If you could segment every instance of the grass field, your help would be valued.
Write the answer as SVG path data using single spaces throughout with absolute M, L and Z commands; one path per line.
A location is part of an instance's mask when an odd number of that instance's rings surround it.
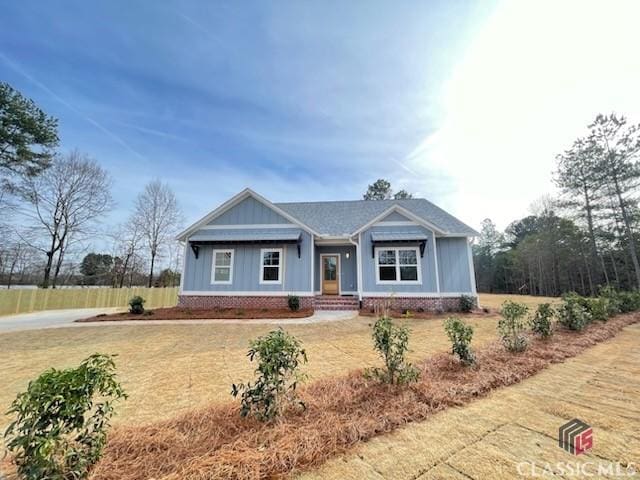
M 449 409 L 424 422 L 411 425 L 388 435 L 375 438 L 349 454 L 330 460 L 319 469 L 299 476 L 303 480 L 419 479 L 424 480 L 503 479 L 524 478 L 518 475 L 517 466 L 518 462 L 535 462 L 539 466 L 561 462 L 621 462 L 624 467 L 633 462 L 637 470 L 640 457 L 640 351 L 640 325 L 636 324 L 627 328 L 615 337 L 562 364 L 558 364 L 517 385 L 496 391 L 488 397 L 461 408 Z M 576 416 L 593 427 L 594 449 L 578 458 L 565 452 L 557 444 L 558 427 Z M 549 474 L 543 477 L 538 469 L 539 478 L 552 478 Z M 530 467 L 526 465 L 520 468 L 527 472 Z M 592 478 L 615 478 L 605 475 Z M 560 478 L 587 478 L 581 476 Z

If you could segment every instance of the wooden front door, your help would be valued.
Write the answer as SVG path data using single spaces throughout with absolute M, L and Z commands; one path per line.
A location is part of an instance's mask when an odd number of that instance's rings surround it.
M 321 257 L 322 261 L 322 294 L 329 295 L 338 295 L 339 291 L 338 283 L 339 279 L 339 255 L 324 255 Z

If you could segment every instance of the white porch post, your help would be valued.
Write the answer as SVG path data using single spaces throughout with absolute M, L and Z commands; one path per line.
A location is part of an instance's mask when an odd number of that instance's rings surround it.
M 312 294 L 312 296 L 315 295 L 315 285 L 314 280 L 315 280 L 314 276 L 315 264 L 315 238 L 313 234 L 310 235 L 311 241 L 310 251 L 311 253 L 311 269 L 310 267 L 311 275 L 311 279 L 310 290 Z
M 362 254 L 361 250 L 362 242 L 362 236 L 360 232 L 358 235 L 358 243 L 353 242 L 356 246 L 357 285 L 357 289 L 359 302 L 362 302 L 362 293 L 363 289 L 362 280 Z
M 437 241 L 435 235 L 435 233 L 432 233 L 433 246 L 434 258 L 435 271 L 436 287 L 436 291 L 439 295 L 440 291 L 439 270 L 438 262 L 437 249 Z

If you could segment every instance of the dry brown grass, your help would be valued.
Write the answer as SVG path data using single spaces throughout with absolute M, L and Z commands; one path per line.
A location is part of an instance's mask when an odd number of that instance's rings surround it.
M 548 366 L 574 356 L 596 343 L 612 337 L 624 327 L 640 319 L 640 314 L 618 316 L 605 324 L 594 324 L 582 333 L 560 331 L 549 341 L 534 340 L 525 354 L 510 354 L 494 343 L 478 351 L 479 366 L 473 369 L 461 367 L 449 354 L 438 354 L 419 364 L 421 380 L 407 388 L 395 389 L 364 380 L 360 371 L 316 382 L 302 390 L 301 394 L 308 407 L 304 413 L 290 414 L 271 426 L 239 417 L 237 405 L 231 403 L 194 411 L 169 421 L 159 422 L 143 427 L 118 428 L 112 434 L 103 459 L 97 466 L 92 476 L 95 480 L 158 478 L 166 479 L 266 478 L 288 474 L 296 470 L 316 465 L 364 440 L 395 429 L 409 422 L 419 421 L 441 410 L 465 404 L 499 387 L 515 384 Z
M 538 465 L 560 462 L 621 462 L 623 466 L 635 461 L 637 469 L 640 453 L 640 323 L 626 328 L 612 339 L 601 343 L 562 363 L 553 365 L 529 379 L 508 388 L 495 390 L 486 397 L 460 408 L 451 408 L 436 414 L 424 422 L 412 423 L 389 434 L 380 436 L 326 462 L 319 468 L 300 474 L 300 480 L 399 480 L 488 479 L 497 480 L 522 478 L 517 471 L 518 462 L 534 462 Z M 577 458 L 557 447 L 558 427 L 576 416 L 593 427 L 595 443 L 592 451 Z M 553 478 L 548 474 L 538 478 Z
M 503 294 L 479 294 L 479 298 L 481 307 L 485 307 L 494 310 L 498 310 L 504 301 L 511 300 L 516 302 L 523 303 L 531 308 L 535 308 L 539 303 L 549 303 L 554 304 L 559 303 L 561 299 L 558 297 L 540 297 L 525 295 Z
M 196 408 L 230 400 L 230 384 L 251 378 L 254 366 L 245 360 L 249 341 L 277 327 L 276 325 L 234 324 L 168 325 L 104 326 L 23 331 L 0 334 L 0 431 L 8 425 L 9 418 L 3 415 L 18 392 L 24 390 L 28 382 L 49 367 L 63 368 L 75 366 L 84 358 L 96 352 L 117 354 L 118 375 L 130 396 L 128 400 L 119 405 L 115 423 L 131 425 L 167 419 Z M 305 369 L 311 381 L 357 369 L 377 361 L 377 356 L 371 345 L 371 318 L 358 318 L 353 320 L 301 325 L 282 324 L 286 330 L 302 341 L 311 361 Z M 417 361 L 429 355 L 450 348 L 440 318 L 432 320 L 399 320 L 412 329 L 410 360 Z M 494 339 L 496 334 L 496 317 L 469 319 L 475 330 L 473 344 L 478 347 Z

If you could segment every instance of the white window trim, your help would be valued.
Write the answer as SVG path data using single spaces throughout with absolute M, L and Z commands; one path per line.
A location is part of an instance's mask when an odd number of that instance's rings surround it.
M 375 255 L 376 285 L 422 285 L 422 270 L 420 252 L 418 247 L 375 247 L 374 251 Z M 416 251 L 417 269 L 417 280 L 400 280 L 400 274 L 399 251 Z M 380 280 L 379 257 L 378 251 L 392 250 L 396 251 L 396 262 L 395 266 L 396 270 L 396 280 Z
M 235 255 L 234 249 L 214 249 L 212 252 L 212 258 L 211 281 L 211 285 L 228 285 L 233 283 L 234 259 Z M 216 257 L 216 253 L 230 253 L 231 255 L 229 269 L 229 281 L 215 281 Z M 226 267 L 225 265 L 220 267 Z
M 284 252 L 283 248 L 265 248 L 260 250 L 260 259 L 259 280 L 260 285 L 278 285 L 282 284 L 284 273 Z M 278 279 L 277 281 L 267 281 L 263 280 L 264 276 L 263 275 L 265 265 L 264 264 L 264 252 L 279 252 Z

